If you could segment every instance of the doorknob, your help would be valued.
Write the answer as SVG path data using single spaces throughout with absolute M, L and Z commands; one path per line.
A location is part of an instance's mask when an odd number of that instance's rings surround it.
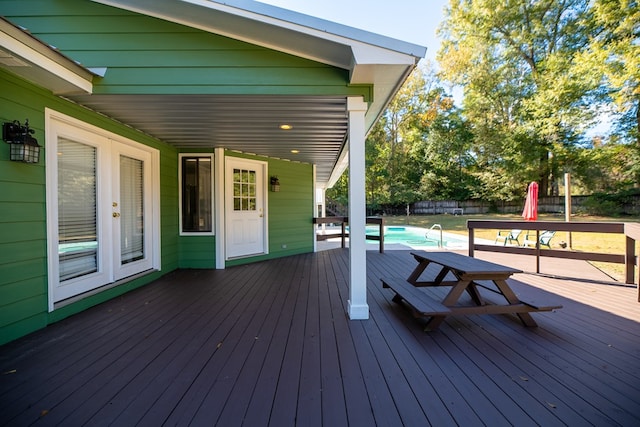
M 116 218 L 120 217 L 120 213 L 116 212 L 113 212 L 112 216 L 115 218 Z

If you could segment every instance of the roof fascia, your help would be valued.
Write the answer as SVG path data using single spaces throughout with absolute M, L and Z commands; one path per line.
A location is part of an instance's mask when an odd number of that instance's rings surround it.
M 373 81 L 363 81 L 357 69 L 361 66 L 398 64 L 407 65 L 415 65 L 426 53 L 426 48 L 413 44 L 265 4 L 254 1 L 228 0 L 223 3 L 209 0 L 91 0 L 99 3 L 177 23 L 294 55 L 329 65 L 349 70 L 352 77 L 351 83 L 373 83 Z M 296 43 L 291 43 L 292 35 L 296 35 Z
M 7 20 L 0 17 L 0 65 L 13 73 L 50 90 L 56 95 L 85 94 L 92 94 L 93 86 L 92 81 L 94 74 L 53 48 Z

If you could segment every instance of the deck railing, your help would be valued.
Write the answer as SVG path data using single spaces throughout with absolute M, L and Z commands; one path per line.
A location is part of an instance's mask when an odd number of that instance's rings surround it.
M 540 273 L 540 257 L 547 257 L 616 263 L 625 265 L 625 283 L 639 285 L 635 280 L 635 266 L 638 265 L 635 252 L 636 242 L 640 240 L 640 223 L 596 222 L 572 222 L 538 221 L 533 222 L 523 221 L 502 221 L 480 220 L 468 220 L 467 225 L 469 232 L 469 256 L 474 256 L 474 251 L 500 252 L 536 256 L 536 273 Z M 573 232 L 585 232 L 623 234 L 625 238 L 625 254 L 616 254 L 540 248 L 539 236 L 541 231 L 546 230 Z M 536 244 L 534 248 L 518 246 L 504 246 L 498 245 L 476 244 L 474 240 L 474 232 L 478 229 L 510 230 L 515 229 L 536 231 Z M 638 300 L 640 303 L 640 284 L 638 290 Z M 640 265 L 637 275 L 640 279 Z
M 325 240 L 329 238 L 341 237 L 341 247 L 346 248 L 345 240 L 348 235 L 346 231 L 346 226 L 349 222 L 346 216 L 341 217 L 335 216 L 329 217 L 317 217 L 313 218 L 313 224 L 341 224 L 341 233 L 319 234 L 316 233 L 316 240 Z M 375 240 L 379 241 L 379 252 L 384 254 L 384 218 L 380 217 L 366 217 L 366 225 L 378 225 L 379 229 L 379 235 L 366 235 L 366 240 Z

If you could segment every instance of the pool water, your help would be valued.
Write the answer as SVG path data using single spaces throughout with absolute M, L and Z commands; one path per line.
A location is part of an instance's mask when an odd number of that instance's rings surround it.
M 401 244 L 415 249 L 424 248 L 435 248 L 439 247 L 440 241 L 440 229 L 429 229 L 411 226 L 384 226 L 384 238 L 385 246 L 393 244 Z M 442 232 L 442 247 L 447 248 L 466 248 L 468 245 L 468 240 L 464 237 L 445 232 Z M 375 236 L 379 235 L 379 226 L 366 226 L 366 234 Z M 367 244 L 379 245 L 378 240 L 367 240 Z

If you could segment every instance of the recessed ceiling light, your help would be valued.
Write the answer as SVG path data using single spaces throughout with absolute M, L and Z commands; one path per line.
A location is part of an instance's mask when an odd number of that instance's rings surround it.
M 290 124 L 282 124 L 278 127 L 280 127 L 280 129 L 285 130 L 289 130 L 293 129 L 293 126 Z
M 296 154 L 300 153 L 298 152 L 300 151 L 296 149 L 292 149 L 291 152 L 291 153 Z

